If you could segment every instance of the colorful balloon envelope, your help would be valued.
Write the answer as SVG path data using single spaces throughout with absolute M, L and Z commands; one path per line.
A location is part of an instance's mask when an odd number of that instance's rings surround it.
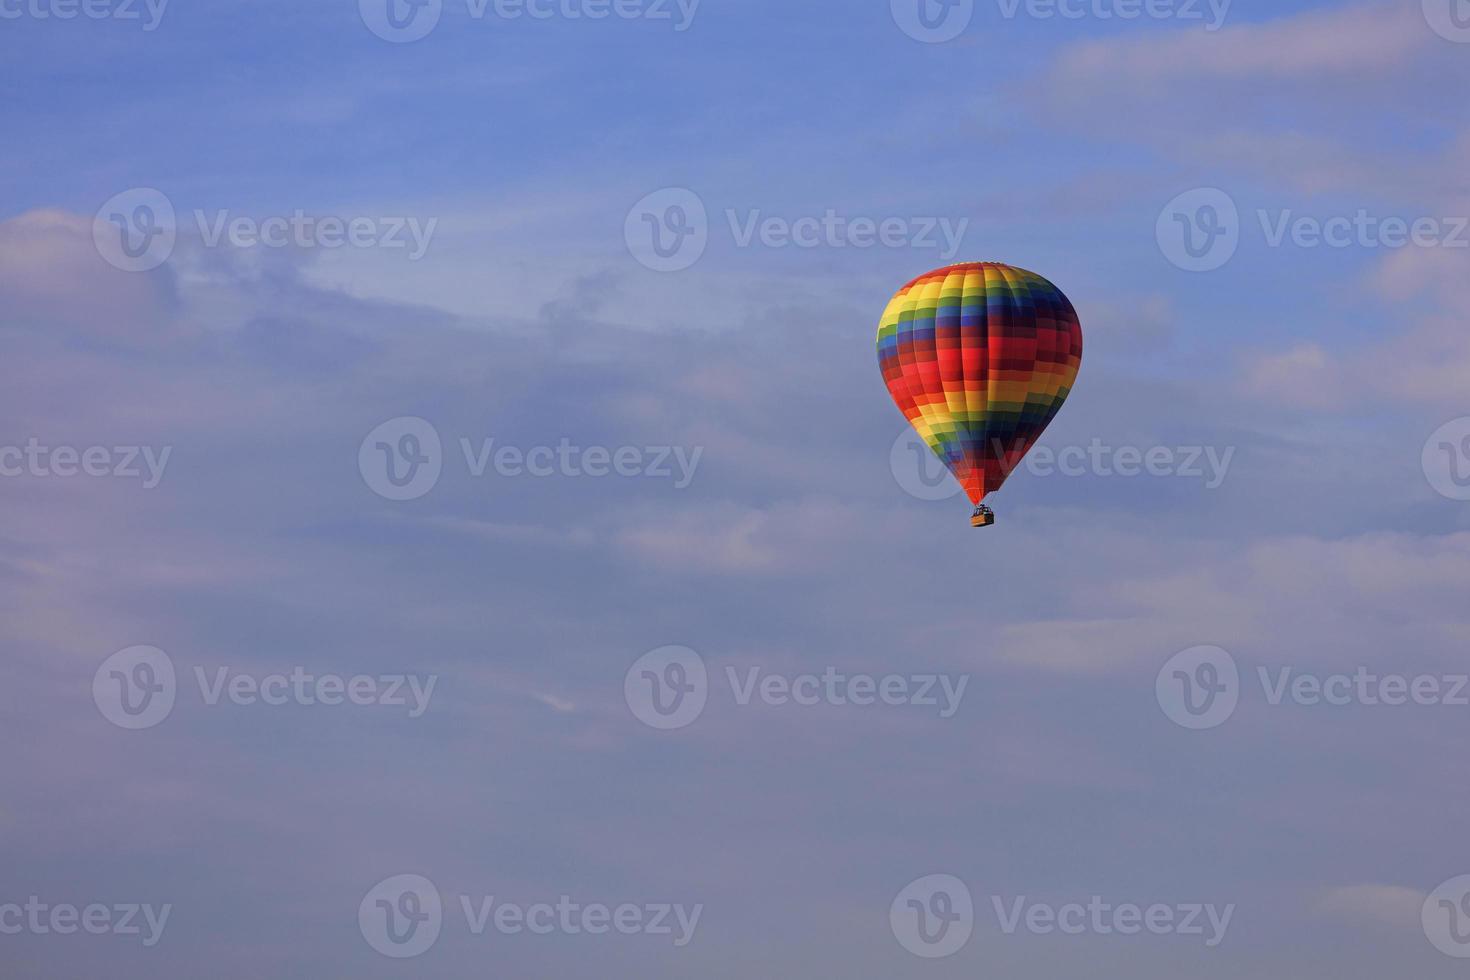
M 953 474 L 977 508 L 974 523 L 979 527 L 994 520 L 980 501 L 1000 488 L 1047 428 L 1070 393 L 1081 363 L 1082 333 L 1076 312 L 1065 295 L 1049 281 L 1035 273 L 999 263 L 966 263 L 938 269 L 914 279 L 897 292 L 885 310 L 878 329 L 877 348 L 881 371 L 892 398 L 923 440 Z

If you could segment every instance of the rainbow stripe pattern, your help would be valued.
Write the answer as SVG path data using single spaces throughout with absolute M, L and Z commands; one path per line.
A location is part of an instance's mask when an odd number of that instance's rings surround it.
M 955 476 L 975 504 L 998 489 L 1038 440 L 1068 397 L 1080 368 L 1083 337 L 1076 312 L 1062 291 L 1040 275 L 1007 265 L 987 262 L 953 265 L 921 275 L 901 288 L 885 308 L 878 330 L 877 349 L 882 376 L 896 404 L 918 433 Z

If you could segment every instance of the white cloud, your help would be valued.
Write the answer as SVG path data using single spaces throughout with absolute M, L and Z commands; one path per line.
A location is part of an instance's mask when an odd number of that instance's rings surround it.
M 1135 85 L 1207 78 L 1231 78 L 1249 80 L 1319 78 L 1331 74 L 1357 78 L 1404 66 L 1420 51 L 1436 41 L 1417 12 L 1405 4 L 1324 9 L 1260 24 L 1232 24 L 1217 32 L 1180 31 L 1169 34 L 1085 42 L 1072 47 L 1059 61 L 1057 69 L 1061 79 L 1075 84 Z
M 758 573 L 794 574 L 822 563 L 822 559 L 860 517 L 851 506 L 829 499 L 806 498 L 762 508 L 725 504 L 697 507 L 645 518 L 617 534 L 617 543 L 631 559 L 649 562 L 664 569 L 747 574 Z
M 577 706 L 575 702 L 546 693 L 536 693 L 535 699 L 561 714 L 576 712 Z
M 34 210 L 0 222 L 0 307 L 4 308 L 8 325 L 38 328 L 54 327 L 137 346 L 165 340 L 172 334 L 172 280 L 165 269 L 146 274 L 124 272 L 105 263 L 93 244 L 91 220 L 59 210 Z
M 1227 558 L 1174 548 L 1176 559 L 1168 568 L 1145 574 L 1120 572 L 1110 583 L 1093 583 L 1075 615 L 1010 623 L 992 621 L 976 656 L 994 657 L 1046 671 L 1075 674 L 1112 673 L 1159 661 L 1175 651 L 1197 644 L 1219 644 L 1249 660 L 1298 665 L 1370 666 L 1413 650 L 1410 662 L 1420 669 L 1453 661 L 1470 627 L 1470 615 L 1455 598 L 1470 590 L 1470 533 L 1442 537 L 1376 532 L 1336 541 L 1300 535 L 1252 540 Z M 1383 631 L 1387 623 L 1395 623 L 1391 642 Z M 1094 610 L 1107 610 L 1111 615 L 1088 615 Z
M 1452 132 L 1464 122 L 1457 112 L 1439 110 L 1433 91 L 1462 86 L 1470 65 L 1428 28 L 1416 3 L 1330 7 L 1259 23 L 1234 23 L 1217 32 L 1190 30 L 1125 35 L 1078 43 L 1063 49 L 1034 91 L 1039 103 L 1083 132 L 1136 149 L 1143 145 L 1217 183 L 1223 172 L 1308 194 L 1341 191 L 1368 202 L 1385 196 L 1409 198 L 1427 189 L 1459 186 L 1464 162 L 1429 146 L 1404 147 L 1393 107 L 1408 103 L 1425 106 L 1420 116 L 1435 119 L 1433 129 Z
M 1318 343 L 1302 343 L 1281 351 L 1249 356 L 1244 365 L 1244 384 L 1248 391 L 1297 408 L 1333 409 L 1376 402 L 1466 407 L 1466 379 L 1470 377 L 1470 334 L 1465 330 L 1464 316 L 1470 313 L 1470 251 L 1439 248 L 1404 248 L 1381 259 L 1369 281 L 1387 308 L 1419 309 L 1419 319 L 1373 343 L 1329 349 Z

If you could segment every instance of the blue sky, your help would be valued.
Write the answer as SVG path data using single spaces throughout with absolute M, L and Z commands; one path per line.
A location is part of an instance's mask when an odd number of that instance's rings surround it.
M 1126 1 L 955 6 L 954 38 L 932 44 L 904 32 L 918 3 L 706 1 L 669 17 L 571 19 L 597 0 L 567 0 L 547 19 L 475 17 L 454 0 L 423 39 L 397 44 L 372 32 L 378 1 L 167 3 L 157 20 L 56 18 L 66 0 L 0 0 L 0 417 L 0 612 L 9 682 L 0 696 L 0 963 L 4 977 L 226 978 L 907 976 L 1364 978 L 1458 976 L 1464 790 L 1456 686 L 1470 632 L 1470 399 L 1470 150 L 1468 10 L 1444 3 L 1231 3 L 1218 30 L 1184 16 L 1121 18 Z M 1041 449 L 1083 463 L 1074 474 L 1032 463 L 994 498 L 999 524 L 971 533 L 963 500 L 921 476 L 872 354 L 878 314 L 900 284 L 950 260 L 942 230 L 964 231 L 953 260 L 1004 260 L 1047 275 L 1072 298 L 1087 338 L 1081 378 Z M 660 933 L 474 932 L 462 911 L 489 898 L 523 908 L 540 902 L 700 908 L 687 945 Z M 1222 937 L 1006 929 L 997 908 L 1058 908 L 1101 902 L 1232 910 Z M 965 684 L 955 707 L 741 699 L 749 673 L 788 680 L 830 673 Z M 434 681 L 423 705 L 272 703 L 211 689 L 294 675 Z M 904 897 L 934 874 L 961 880 L 975 909 L 967 940 L 943 958 L 914 956 Z M 381 955 L 375 903 L 401 874 L 427 879 L 444 905 L 439 938 L 412 958 Z M 706 671 L 703 712 L 671 731 L 648 725 L 639 666 L 687 647 Z M 119 930 L 67 935 L 25 919 L 29 899 L 53 906 L 169 907 L 156 943 Z M 1272 685 L 1365 674 L 1438 684 L 1435 703 L 1317 703 Z M 1206 663 L 1237 667 L 1231 711 L 1191 730 L 1168 692 Z M 110 697 L 144 663 L 174 678 L 174 705 L 135 728 Z M 704 245 L 659 272 L 637 230 L 683 204 Z M 142 205 L 175 220 L 132 266 L 110 222 Z M 431 458 L 438 476 L 404 490 L 386 480 L 378 445 Z M 1192 271 L 1180 228 L 1206 235 L 1203 206 L 1224 202 L 1224 227 Z M 830 217 L 844 230 L 798 247 L 780 229 Z M 1119 475 L 1124 450 L 1164 453 L 1160 474 Z M 323 217 L 364 228 L 363 245 L 329 247 Z M 898 245 L 857 245 L 861 223 L 897 223 Z M 102 460 L 92 476 L 55 450 Z

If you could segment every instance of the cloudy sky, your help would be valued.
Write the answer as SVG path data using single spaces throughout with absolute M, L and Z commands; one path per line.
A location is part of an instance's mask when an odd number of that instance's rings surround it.
M 0 711 L 0 974 L 20 980 L 184 978 L 785 977 L 1431 978 L 1460 976 L 1470 948 L 1469 792 L 1457 754 L 1470 721 L 1470 333 L 1470 2 L 1269 0 L 424 0 L 0 0 L 0 613 L 6 669 Z M 1072 298 L 1088 343 L 1077 388 L 1033 459 L 993 500 L 999 524 L 971 532 L 966 501 L 920 459 L 878 375 L 872 336 L 891 292 L 926 269 L 964 260 L 1001 260 L 1044 273 Z

